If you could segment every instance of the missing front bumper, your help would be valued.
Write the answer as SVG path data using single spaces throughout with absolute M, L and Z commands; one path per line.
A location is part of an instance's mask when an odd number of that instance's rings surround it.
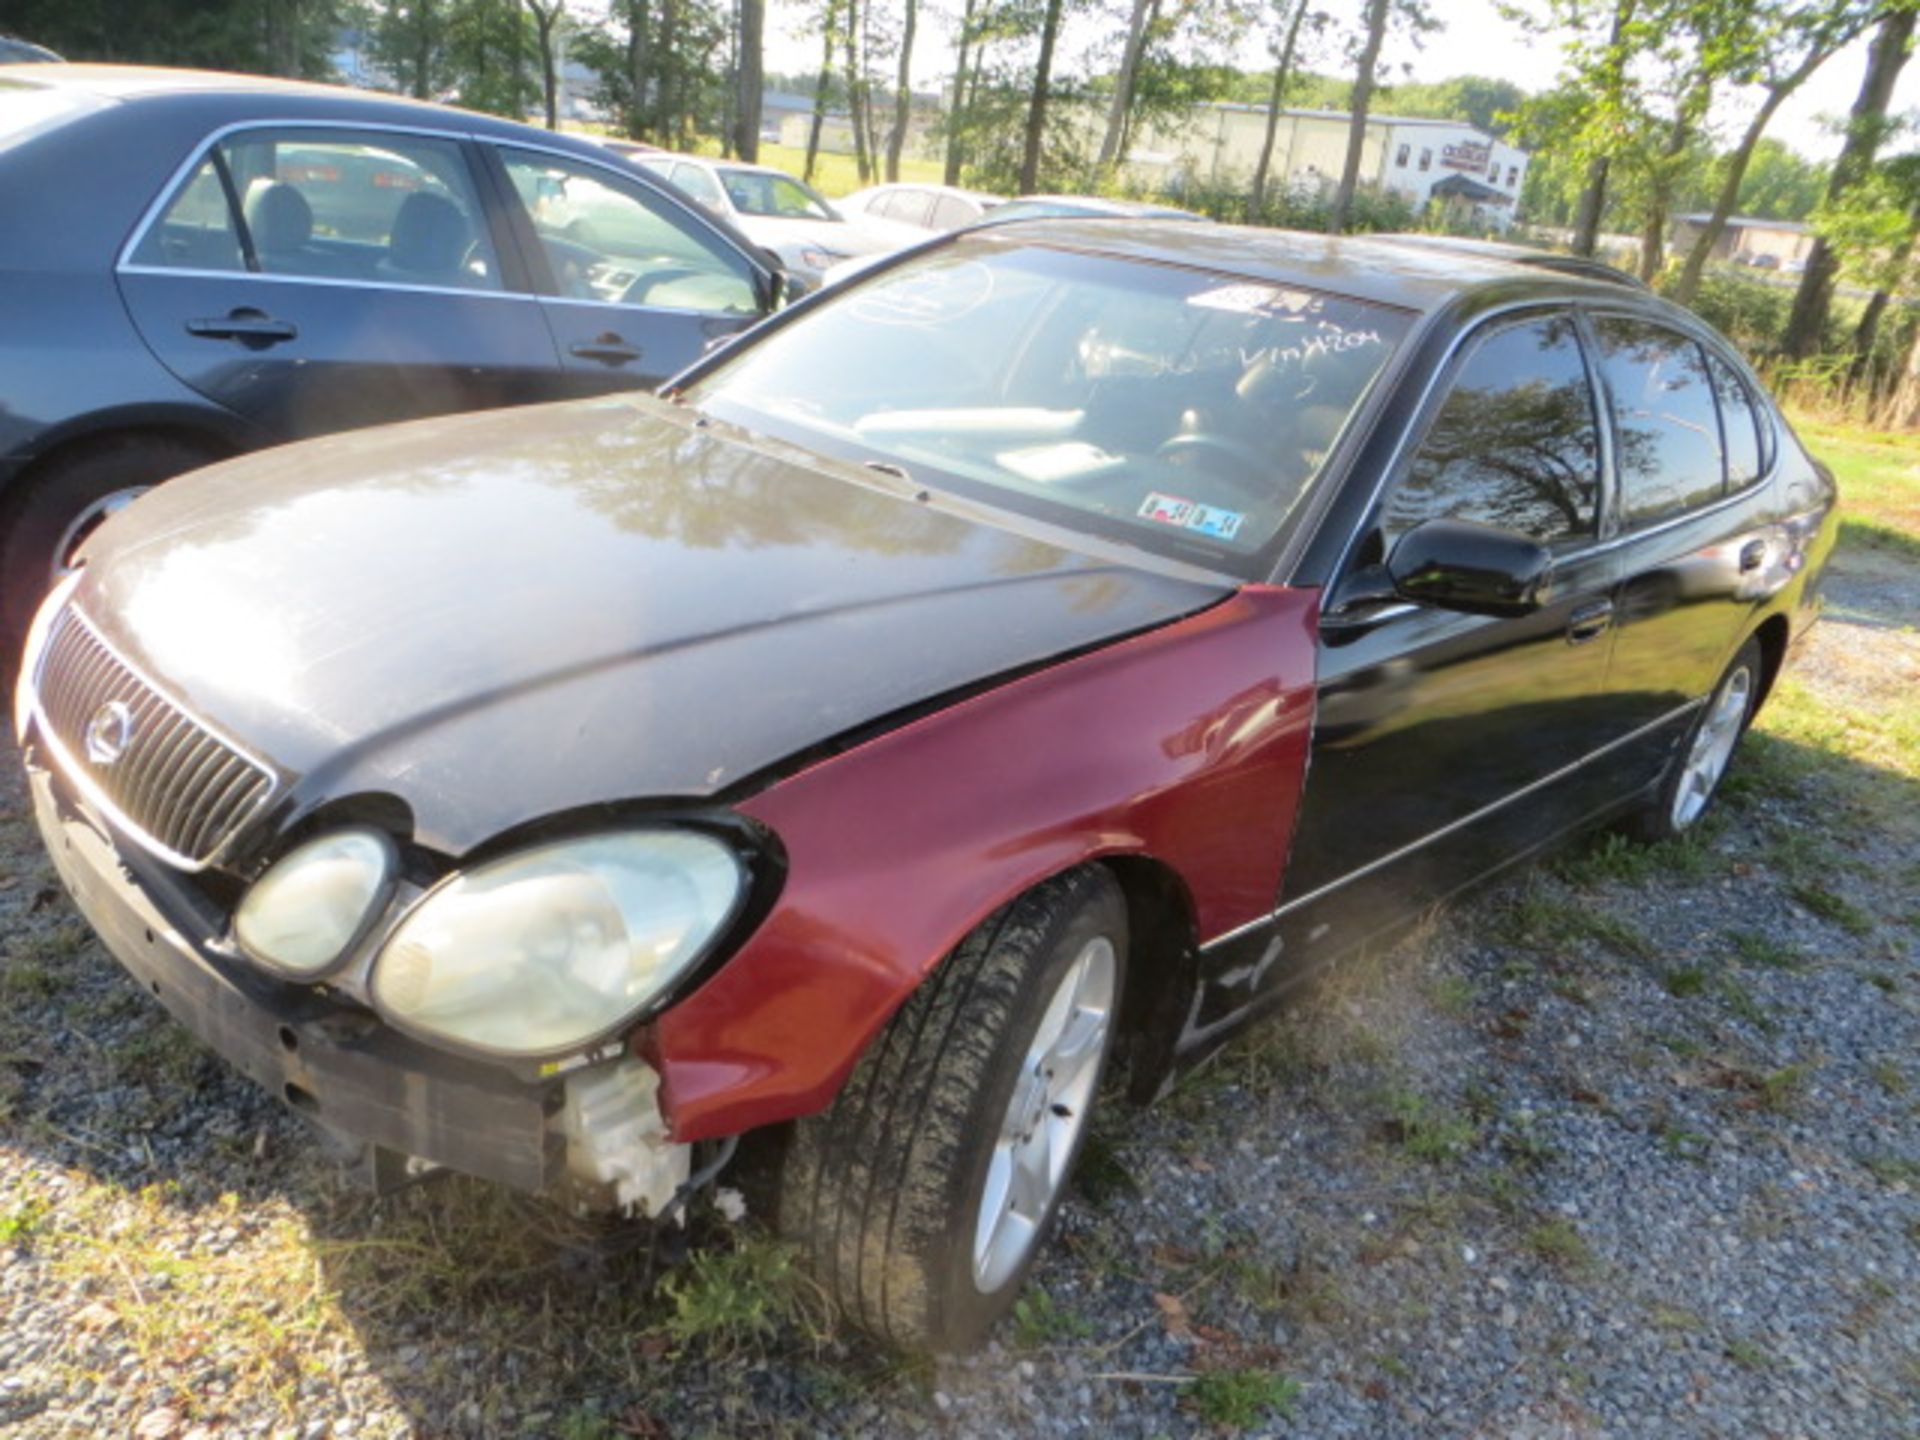
M 53 773 L 29 763 L 33 805 L 42 836 L 70 895 L 116 959 L 196 1037 L 282 1101 L 333 1133 L 395 1156 L 465 1173 L 532 1194 L 565 1191 L 573 1200 L 617 1204 L 618 1196 L 585 1194 L 569 1167 L 565 1085 L 558 1079 L 530 1083 L 496 1068 L 431 1049 L 314 990 L 285 984 L 215 952 L 170 917 L 196 914 L 195 901 L 167 873 L 142 857 L 121 855 L 104 823 L 64 797 Z M 676 1153 L 662 1133 L 646 1140 Z

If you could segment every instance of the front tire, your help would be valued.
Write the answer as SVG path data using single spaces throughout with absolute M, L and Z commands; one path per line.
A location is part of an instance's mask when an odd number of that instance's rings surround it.
M 195 445 L 167 436 L 126 434 L 95 441 L 72 455 L 50 461 L 44 470 L 21 483 L 26 487 L 8 514 L 0 538 L 0 641 L 17 642 L 23 639 L 41 599 L 72 562 L 73 554 L 95 528 L 114 512 L 160 482 L 210 462 L 214 457 Z
M 958 1351 L 973 1347 L 1014 1299 L 1056 1215 L 1111 1051 L 1124 987 L 1128 941 L 1126 904 L 1110 871 L 1092 865 L 1050 880 L 989 917 L 926 980 L 876 1039 L 829 1110 L 798 1122 L 782 1175 L 778 1211 L 780 1229 L 804 1248 L 817 1279 L 844 1314 L 865 1330 L 906 1348 Z
M 1694 718 L 1672 760 L 1653 803 L 1640 815 L 1637 827 L 1643 839 L 1656 842 L 1676 838 L 1693 830 L 1708 812 L 1739 743 L 1756 710 L 1764 677 L 1762 652 L 1757 641 L 1749 640 L 1739 651 Z

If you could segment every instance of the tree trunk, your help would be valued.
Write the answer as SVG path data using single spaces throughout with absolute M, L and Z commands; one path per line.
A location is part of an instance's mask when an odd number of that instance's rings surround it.
M 1595 253 L 1604 212 L 1611 162 L 1609 154 L 1599 154 L 1589 161 L 1586 181 L 1577 204 L 1573 230 L 1572 249 L 1575 254 L 1591 258 Z M 1631 21 L 1637 0 L 1616 0 L 1607 49 L 1609 72 L 1608 84 L 1617 85 L 1625 61 L 1621 50 L 1626 30 Z
M 813 179 L 831 87 L 836 17 L 834 5 L 829 3 L 824 13 L 822 25 L 822 56 L 820 69 L 817 76 L 803 174 L 803 178 L 810 183 Z
M 1264 212 L 1271 165 L 1285 92 L 1290 76 L 1300 28 L 1308 7 L 1308 0 L 1296 0 L 1273 75 L 1264 139 L 1253 180 L 1248 218 L 1250 223 L 1259 223 Z
M 1587 178 L 1576 207 L 1571 245 L 1574 254 L 1591 258 L 1595 254 L 1601 220 L 1604 210 L 1610 167 L 1610 158 L 1602 154 L 1593 158 L 1589 163 Z
M 1896 80 L 1911 51 L 1917 14 L 1910 9 L 1888 13 L 1880 22 L 1871 45 L 1866 75 L 1850 116 L 1847 137 L 1828 184 L 1827 201 L 1834 202 L 1870 173 L 1878 147 L 1887 128 L 1887 113 Z M 1781 344 L 1784 353 L 1793 358 L 1803 358 L 1821 346 L 1838 270 L 1838 258 L 1823 238 L 1815 237 Z
M 564 11 L 565 0 L 524 0 L 534 18 L 540 61 L 545 124 L 550 131 L 558 129 L 558 74 L 554 44 L 557 25 Z
M 1655 161 L 1641 234 L 1639 276 L 1650 285 L 1663 269 L 1665 257 L 1665 231 L 1682 158 L 1693 136 L 1695 124 L 1706 112 L 1711 100 L 1711 84 L 1704 78 L 1683 97 L 1668 135 Z
M 649 48 L 650 0 L 629 0 L 627 8 L 628 35 L 626 61 L 631 94 L 626 122 L 626 131 L 629 138 L 640 139 L 648 133 Z
M 959 184 L 964 155 L 963 135 L 969 112 L 968 62 L 978 0 L 966 0 L 960 28 L 951 105 L 947 118 L 943 182 L 951 187 Z
M 1879 326 L 1892 299 L 1891 290 L 1878 287 L 1870 297 L 1856 326 L 1852 343 L 1853 355 L 1848 374 L 1848 384 L 1855 387 L 1866 377 Z M 1908 222 L 1904 237 L 1888 258 L 1885 275 L 1904 278 L 1916 245 L 1920 240 L 1920 206 L 1909 211 Z
M 847 0 L 844 12 L 846 26 L 842 51 L 843 73 L 847 96 L 849 121 L 853 137 L 859 183 L 865 186 L 873 176 L 862 109 L 862 89 L 860 77 L 865 58 L 859 48 L 859 0 Z
M 1346 228 L 1359 175 L 1367 128 L 1367 117 L 1375 81 L 1375 71 L 1387 28 L 1390 0 L 1368 0 L 1366 37 L 1355 76 L 1346 156 L 1339 185 L 1328 218 L 1327 227 L 1330 233 L 1340 233 Z
M 1126 41 L 1096 165 L 1096 182 L 1105 182 L 1118 160 L 1131 106 L 1135 80 L 1147 38 L 1148 18 L 1152 0 L 1134 0 Z
M 1037 188 L 1055 47 L 1061 22 L 1063 0 L 1047 0 L 1033 88 L 1026 119 L 1022 161 L 1019 177 L 1019 190 L 1021 194 L 1031 193 Z
M 1738 196 L 1753 153 L 1774 113 L 1790 91 L 1771 89 L 1735 149 L 1728 157 L 1725 175 L 1712 212 L 1690 249 L 1672 297 L 1680 303 L 1689 305 L 1695 297 L 1713 247 L 1717 243 L 1737 205 Z
M 681 110 L 682 89 L 679 76 L 680 58 L 677 52 L 679 42 L 680 0 L 661 0 L 659 22 L 654 42 L 657 95 L 656 128 L 659 137 L 675 148 L 682 123 Z
M 911 60 L 917 20 L 917 0 L 905 0 L 904 22 L 900 48 L 893 127 L 888 140 L 884 178 L 890 183 L 898 181 L 902 156 L 911 118 Z
M 738 60 L 734 114 L 734 149 L 744 161 L 757 162 L 763 113 L 765 0 L 739 0 Z

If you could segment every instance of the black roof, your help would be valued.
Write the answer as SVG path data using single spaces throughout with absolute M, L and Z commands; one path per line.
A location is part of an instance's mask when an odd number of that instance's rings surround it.
M 1568 281 L 1639 285 L 1633 278 L 1591 261 L 1577 267 L 1543 266 L 1536 257 L 1567 260 L 1572 258 L 1487 242 L 1424 244 L 1393 236 L 1334 236 L 1311 232 L 1188 221 L 1141 219 L 1119 227 L 1100 219 L 1063 218 L 1022 221 L 1017 226 L 969 228 L 968 236 L 1010 244 L 1043 240 L 1129 258 L 1206 267 L 1281 284 L 1294 284 L 1427 313 L 1437 311 L 1467 291 L 1501 282 L 1554 281 L 1562 294 Z

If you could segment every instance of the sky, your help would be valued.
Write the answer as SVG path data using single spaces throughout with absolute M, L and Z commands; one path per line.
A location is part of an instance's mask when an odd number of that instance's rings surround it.
M 1431 0 L 1431 11 L 1443 20 L 1445 28 L 1424 38 L 1418 49 L 1404 36 L 1391 39 L 1383 55 L 1383 80 L 1437 81 L 1466 73 L 1508 78 L 1530 91 L 1548 88 L 1560 68 L 1559 45 L 1550 37 L 1534 38 L 1499 16 L 1493 0 Z M 1867 66 L 1865 39 L 1829 60 L 1778 113 L 1766 132 L 1810 156 L 1831 157 L 1839 150 L 1839 137 L 1827 122 L 1845 119 Z M 820 42 L 803 31 L 819 7 L 816 0 L 769 0 L 766 65 L 771 72 L 806 73 L 818 66 Z M 943 82 L 952 59 L 952 20 L 930 14 L 916 45 L 915 84 L 929 88 Z M 1896 111 L 1920 109 L 1920 59 L 1914 59 L 1904 71 L 1895 98 Z M 1729 143 L 1751 114 L 1753 103 L 1740 110 L 1728 103 L 1716 122 Z M 1239 63 L 1249 69 L 1269 66 L 1264 38 L 1251 37 Z M 1345 0 L 1357 13 L 1359 0 Z

